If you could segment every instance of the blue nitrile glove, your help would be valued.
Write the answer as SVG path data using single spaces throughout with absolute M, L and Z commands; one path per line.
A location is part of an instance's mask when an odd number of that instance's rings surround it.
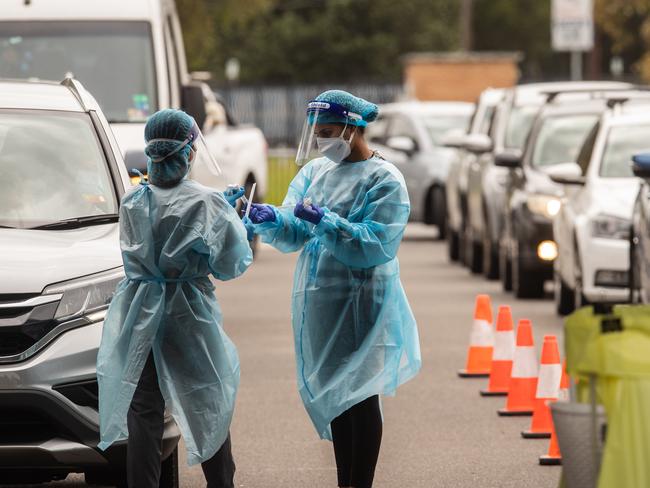
M 324 210 L 315 205 L 305 206 L 302 201 L 296 204 L 294 211 L 294 215 L 299 218 L 306 221 L 310 222 L 316 226 L 321 220 L 324 214 Z
M 230 187 L 223 192 L 224 196 L 230 205 L 235 208 L 238 200 L 245 194 L 245 188 L 240 186 L 241 187 Z
M 250 220 L 255 224 L 260 224 L 266 222 L 274 222 L 276 218 L 275 212 L 272 206 L 263 204 L 252 204 L 251 209 L 249 215 Z

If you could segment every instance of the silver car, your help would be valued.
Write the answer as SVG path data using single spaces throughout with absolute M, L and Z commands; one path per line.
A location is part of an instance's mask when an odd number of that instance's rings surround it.
M 442 146 L 442 142 L 449 133 L 454 131 L 465 132 L 474 109 L 474 104 L 463 102 L 405 102 L 383 105 L 380 109 L 380 116 L 376 122 L 369 125 L 367 134 L 371 147 L 378 150 L 389 161 L 396 165 L 404 175 L 411 203 L 411 220 L 438 226 L 440 239 L 444 239 L 446 232 L 446 182 L 451 162 L 456 155 L 456 151 Z
M 41 482 L 63 479 L 71 472 L 85 473 L 87 483 L 125 485 L 126 444 L 118 443 L 105 452 L 98 450 L 99 430 L 96 371 L 96 357 L 107 307 L 117 284 L 124 276 L 119 245 L 118 212 L 120 198 L 130 186 L 129 176 L 107 121 L 94 99 L 75 80 L 67 79 L 63 83 L 23 82 L 0 82 L 0 293 L 0 482 Z M 177 450 L 179 431 L 170 416 L 166 418 L 163 446 L 164 465 L 161 486 L 178 487 Z

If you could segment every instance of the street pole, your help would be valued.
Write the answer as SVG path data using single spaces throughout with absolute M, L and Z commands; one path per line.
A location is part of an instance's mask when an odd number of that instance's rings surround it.
M 582 70 L 583 72 L 582 63 L 582 51 L 571 51 L 571 81 L 578 81 L 582 80 Z
M 461 0 L 460 15 L 461 50 L 466 51 L 471 51 L 473 42 L 472 29 L 472 4 L 473 0 Z

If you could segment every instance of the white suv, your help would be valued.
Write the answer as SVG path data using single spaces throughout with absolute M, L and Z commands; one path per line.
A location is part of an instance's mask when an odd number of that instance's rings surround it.
M 84 472 L 88 483 L 125 485 L 125 443 L 119 443 L 104 453 L 96 448 L 99 438 L 97 402 L 96 357 L 107 307 L 116 285 L 124 276 L 119 246 L 118 208 L 121 197 L 131 184 L 117 144 L 97 103 L 78 82 L 67 78 L 62 83 L 0 82 L 0 482 L 41 482 L 65 478 L 70 472 Z M 171 417 L 166 417 L 163 454 L 166 459 L 162 486 L 178 486 L 177 455 L 178 430 Z
M 650 97 L 648 93 L 631 91 L 613 95 L 608 101 L 608 106 L 582 147 L 577 162 L 568 164 L 566 175 L 551 177 L 554 181 L 566 185 L 560 211 L 554 222 L 554 237 L 557 243 L 559 254 L 554 264 L 556 312 L 564 315 L 587 303 L 607 303 L 626 302 L 629 297 L 629 233 L 634 202 L 638 192 L 639 182 L 632 173 L 631 158 L 634 154 L 650 149 Z

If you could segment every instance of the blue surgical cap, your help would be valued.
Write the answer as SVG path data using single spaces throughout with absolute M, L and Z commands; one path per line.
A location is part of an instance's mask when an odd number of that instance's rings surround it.
M 185 140 L 193 126 L 194 122 L 191 116 L 180 110 L 170 109 L 165 109 L 157 112 L 148 119 L 145 128 L 145 141 L 148 144 L 144 152 L 149 157 L 147 164 L 148 179 L 154 185 L 164 187 L 172 187 L 179 183 L 189 171 L 189 157 L 191 149 L 190 143 L 177 152 L 165 157 L 174 151 Z M 171 139 L 175 141 L 157 141 L 150 143 L 153 139 Z M 153 163 L 152 159 L 156 159 L 166 157 L 162 161 Z
M 342 90 L 329 90 L 320 94 L 315 100 L 319 102 L 327 102 L 337 104 L 345 108 L 350 112 L 357 114 L 362 117 L 360 119 L 349 117 L 341 116 L 335 113 L 321 112 L 318 116 L 318 123 L 339 123 L 362 127 L 366 127 L 368 123 L 373 121 L 378 117 L 379 110 L 377 105 Z

